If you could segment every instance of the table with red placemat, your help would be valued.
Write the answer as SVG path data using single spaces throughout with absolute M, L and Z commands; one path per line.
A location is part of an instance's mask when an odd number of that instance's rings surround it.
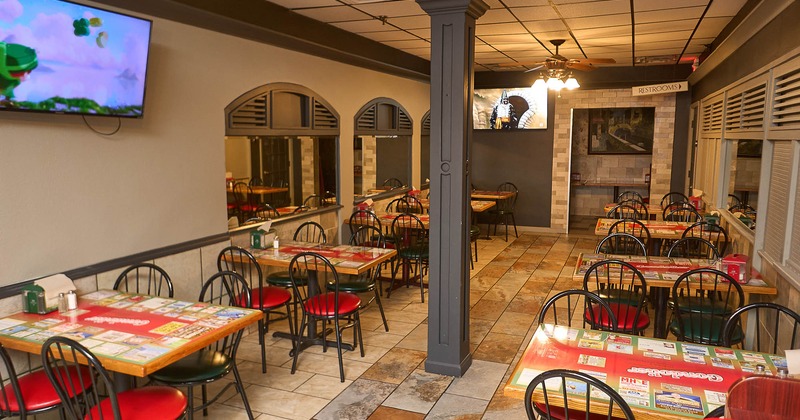
M 581 253 L 578 257 L 572 279 L 582 281 L 589 267 L 598 262 L 605 260 L 619 260 L 629 263 L 642 273 L 648 288 L 655 288 L 654 298 L 652 302 L 655 312 L 653 323 L 654 331 L 654 336 L 665 338 L 667 333 L 666 323 L 667 317 L 667 300 L 669 296 L 670 290 L 680 275 L 694 269 L 706 267 L 716 268 L 718 261 L 714 260 L 679 258 L 634 256 L 607 254 L 595 254 Z M 743 304 L 749 303 L 749 294 L 776 295 L 778 290 L 764 282 L 759 273 L 753 271 L 747 283 L 740 283 L 745 297 Z

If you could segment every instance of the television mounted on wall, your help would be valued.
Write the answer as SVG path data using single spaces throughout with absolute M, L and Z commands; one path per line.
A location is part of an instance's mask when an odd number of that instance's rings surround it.
M 138 118 L 143 117 L 147 66 L 152 22 L 149 20 L 60 0 L 2 0 L 0 4 L 0 110 L 44 112 Z
M 505 130 L 528 129 L 547 129 L 547 90 L 528 88 L 484 89 L 475 89 L 473 96 L 473 129 Z

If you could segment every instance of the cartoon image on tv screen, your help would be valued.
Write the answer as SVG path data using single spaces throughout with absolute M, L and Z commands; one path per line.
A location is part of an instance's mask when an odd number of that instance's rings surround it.
M 25 110 L 138 117 L 142 115 L 146 69 L 150 31 L 149 21 L 66 2 L 51 0 L 0 0 L 0 109 Z

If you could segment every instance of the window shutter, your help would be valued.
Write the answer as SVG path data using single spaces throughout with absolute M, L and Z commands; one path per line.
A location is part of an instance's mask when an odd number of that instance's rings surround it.
M 778 263 L 782 264 L 784 259 L 784 251 L 786 235 L 789 194 L 792 181 L 793 141 L 774 141 L 772 163 L 766 222 L 764 251 Z

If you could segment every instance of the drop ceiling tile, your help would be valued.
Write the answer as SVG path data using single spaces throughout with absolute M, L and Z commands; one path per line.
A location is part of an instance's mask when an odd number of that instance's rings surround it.
M 687 19 L 683 20 L 666 22 L 638 23 L 635 26 L 635 32 L 637 36 L 645 34 L 669 32 L 679 30 L 688 30 L 690 31 L 694 29 L 697 23 L 697 19 Z
M 354 3 L 353 6 L 358 9 L 376 16 L 383 15 L 392 17 L 399 16 L 409 16 L 426 14 L 419 4 L 412 0 L 405 0 L 401 1 L 397 1 L 376 3 Z
M 521 21 L 544 20 L 559 19 L 559 16 L 551 6 L 531 6 L 529 7 L 517 7 L 511 8 L 512 13 L 516 16 L 517 19 Z
M 705 7 L 691 7 L 689 8 L 673 9 L 663 10 L 635 12 L 635 23 L 646 23 L 672 21 L 676 21 L 688 19 L 699 19 Z
M 563 21 L 559 19 L 553 19 L 551 20 L 544 20 L 524 21 L 523 24 L 527 29 L 534 33 L 541 32 L 559 31 L 568 30 Z
M 425 28 L 421 29 L 411 29 L 407 31 L 421 38 L 427 39 L 430 40 L 431 36 L 431 32 L 430 28 Z
M 424 15 L 406 16 L 389 18 L 388 21 L 395 25 L 399 27 L 407 30 L 414 29 L 430 29 L 431 19 L 429 15 L 425 14 Z
M 476 42 L 475 48 L 475 52 L 490 52 L 488 51 L 494 52 L 498 50 L 489 44 L 481 43 L 480 44 Z
M 685 43 L 691 35 L 692 31 L 687 29 L 686 31 L 681 31 L 658 33 L 637 35 L 635 39 L 637 43 L 641 42 L 645 43 L 652 42 L 665 41 L 669 41 L 678 40 Z
M 630 0 L 603 0 L 592 2 L 558 5 L 557 8 L 562 17 L 567 18 L 572 18 L 590 16 L 601 16 L 617 14 L 630 14 Z
M 736 15 L 748 0 L 727 0 L 725 1 L 716 1 L 712 3 L 710 8 L 705 17 L 718 17 L 723 16 L 732 17 Z
M 629 45 L 631 41 L 631 36 L 629 35 L 627 36 L 612 37 L 598 38 L 589 38 L 581 40 L 581 45 L 586 47 L 593 46 L 599 46 L 622 45 Z
M 480 35 L 480 37 L 484 42 L 492 44 L 497 43 L 502 43 L 506 44 L 513 43 L 536 43 L 535 39 L 529 34 L 506 34 L 502 35 Z
M 484 0 L 485 3 L 491 8 L 499 8 L 503 7 L 503 6 L 499 0 Z
M 615 14 L 613 15 L 608 15 L 600 17 L 595 16 L 571 18 L 565 19 L 568 26 L 574 30 L 579 29 L 599 28 L 611 26 L 630 25 L 631 23 L 631 18 L 630 14 Z
M 514 61 L 505 55 L 501 52 L 495 51 L 487 51 L 485 52 L 476 52 L 475 56 L 476 60 L 479 60 L 486 63 L 493 62 L 509 62 Z
M 715 38 L 724 28 L 728 23 L 730 19 L 723 17 L 717 17 L 713 18 L 703 19 L 698 28 L 695 36 L 700 37 L 710 37 Z
M 426 48 L 430 48 L 430 42 L 422 40 L 418 39 L 414 40 L 387 41 L 383 43 L 394 48 L 403 49 Z
M 497 49 L 504 52 L 510 53 L 516 51 L 530 51 L 533 47 L 535 41 L 531 40 L 531 41 L 523 43 L 503 44 L 505 43 L 489 44 Z M 538 43 L 535 44 L 538 46 Z
M 505 5 L 509 7 L 517 7 L 538 6 L 545 6 L 549 5 L 548 0 L 504 0 Z
M 507 9 L 503 8 L 499 8 L 497 9 L 491 9 L 487 11 L 484 15 L 479 18 L 477 22 L 480 24 L 486 24 L 501 23 L 516 22 L 517 20 Z
M 335 22 L 350 21 L 368 19 L 371 17 L 370 16 L 362 12 L 347 6 L 336 6 L 334 7 L 311 8 L 294 10 L 294 12 L 319 21 L 328 23 Z
M 527 32 L 525 28 L 519 23 L 506 23 L 500 24 L 477 25 L 476 30 L 476 35 L 480 36 L 487 35 L 516 34 L 526 34 Z
M 668 9 L 676 9 L 688 7 L 704 7 L 708 4 L 709 0 L 671 0 L 667 1 L 661 0 L 635 0 L 634 7 L 635 11 L 644 11 Z
M 596 38 L 620 36 L 631 36 L 631 25 L 621 25 L 619 26 L 613 26 L 597 28 L 583 29 L 576 29 L 572 31 L 579 41 L 586 38 Z
M 329 6 L 334 5 L 340 4 L 334 0 L 271 0 L 270 2 L 289 9 L 295 9 L 311 7 Z
M 344 30 L 356 33 L 369 32 L 375 32 L 386 31 L 387 27 L 379 21 L 375 19 L 368 20 L 364 20 L 345 22 L 337 22 L 330 24 Z
M 416 36 L 403 31 L 393 30 L 392 31 L 370 32 L 360 33 L 360 35 L 366 38 L 376 41 L 381 42 L 390 41 L 411 40 L 415 40 L 420 39 Z
M 642 50 L 663 49 L 682 49 L 686 44 L 686 40 L 671 40 L 648 42 L 639 42 L 637 39 L 636 46 L 636 51 Z

